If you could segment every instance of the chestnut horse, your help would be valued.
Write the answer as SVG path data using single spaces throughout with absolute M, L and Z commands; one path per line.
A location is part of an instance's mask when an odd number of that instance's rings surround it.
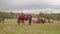
M 17 24 L 18 22 L 18 26 L 20 23 L 24 23 L 24 19 L 25 21 L 28 20 L 29 21 L 29 25 L 31 25 L 32 17 L 31 15 L 27 14 L 21 14 L 18 19 Z M 20 22 L 21 21 L 23 22 Z

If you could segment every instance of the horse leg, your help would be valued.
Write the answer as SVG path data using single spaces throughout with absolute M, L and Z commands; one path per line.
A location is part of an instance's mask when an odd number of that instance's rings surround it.
M 29 21 L 29 25 L 31 25 L 31 23 L 32 19 L 30 17 Z
M 1 19 L 0 22 L 1 24 Z
M 20 19 L 19 18 L 17 22 L 19 26 L 20 23 Z
M 32 17 L 31 15 L 29 18 L 29 25 L 31 25 Z
M 31 25 L 31 20 L 29 20 L 29 25 Z
M 23 25 L 24 24 L 24 20 L 22 20 Z

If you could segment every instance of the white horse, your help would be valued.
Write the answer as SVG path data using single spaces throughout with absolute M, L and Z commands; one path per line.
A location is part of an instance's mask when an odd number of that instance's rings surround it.
M 53 23 L 53 20 L 51 19 L 49 19 L 49 23 Z
M 45 23 L 53 23 L 53 20 L 51 19 L 45 19 Z

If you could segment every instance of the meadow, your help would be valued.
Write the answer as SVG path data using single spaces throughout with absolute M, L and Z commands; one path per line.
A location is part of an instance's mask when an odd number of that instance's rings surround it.
M 28 23 L 19 25 L 17 25 L 17 19 L 6 19 L 4 23 L 0 23 L 0 34 L 60 34 L 60 21 L 54 21 L 53 23 L 49 24 L 48 23 L 42 24 L 33 24 L 30 26 L 29 27 Z

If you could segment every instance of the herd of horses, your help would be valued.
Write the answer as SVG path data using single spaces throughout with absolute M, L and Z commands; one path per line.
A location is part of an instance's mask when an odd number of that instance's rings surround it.
M 18 17 L 17 24 L 20 25 L 21 23 L 25 24 L 24 20 L 25 21 L 27 21 L 27 19 L 30 26 L 33 22 L 33 25 L 35 23 L 39 23 L 37 24 L 44 23 L 42 24 L 47 23 L 53 23 L 53 20 L 51 19 L 40 17 L 35 18 L 37 19 L 31 17 L 33 16 L 29 14 L 22 14 Z M 5 18 L 3 17 L 1 18 L 0 19 L 0 23 L 3 22 L 4 22 Z
M 44 23 L 53 23 L 53 20 L 52 19 L 44 18 L 43 17 L 37 17 L 37 19 L 34 19 L 32 18 L 32 15 L 29 14 L 23 14 L 19 16 L 17 23 L 18 23 L 18 26 L 20 23 L 23 23 L 24 24 L 24 21 L 28 20 L 30 26 L 32 23 L 43 23 L 44 24 Z M 22 22 L 21 22 L 22 21 Z

